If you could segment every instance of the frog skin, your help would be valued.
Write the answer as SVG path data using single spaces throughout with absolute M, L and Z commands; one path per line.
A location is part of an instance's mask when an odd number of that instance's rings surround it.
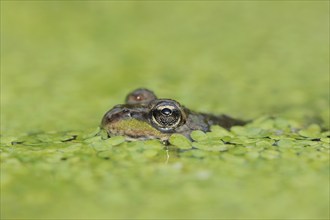
M 142 104 L 140 105 L 146 104 L 146 105 L 150 103 L 152 101 L 156 99 L 157 99 L 156 95 L 150 90 L 142 88 L 141 89 L 137 89 L 133 91 L 126 96 L 125 103 L 130 104 Z
M 136 140 L 159 139 L 166 142 L 172 134 L 181 134 L 190 139 L 190 133 L 195 130 L 200 130 L 205 132 L 210 131 L 210 127 L 213 125 L 218 125 L 228 130 L 233 126 L 239 126 L 244 125 L 248 122 L 241 120 L 232 118 L 226 115 L 215 115 L 195 112 L 183 106 L 177 101 L 170 99 L 158 99 L 152 91 L 145 89 L 137 89 L 127 95 L 125 104 L 116 105 L 104 115 L 101 124 L 101 128 L 106 131 L 109 137 L 121 135 L 126 137 L 129 140 Z

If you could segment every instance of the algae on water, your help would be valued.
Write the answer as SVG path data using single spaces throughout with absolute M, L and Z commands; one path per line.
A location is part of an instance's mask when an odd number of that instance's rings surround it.
M 329 3 L 325 1 L 248 1 L 244 2 L 228 1 L 185 2 L 159 1 L 92 1 L 1 1 L 1 140 L 0 147 L 1 219 L 48 219 L 171 218 L 222 219 L 329 219 L 329 152 L 330 148 L 329 115 Z M 171 98 L 196 111 L 217 114 L 225 114 L 246 120 L 253 119 L 249 125 L 234 128 L 230 131 L 216 126 L 209 132 L 194 131 L 191 135 L 193 142 L 179 135 L 173 136 L 167 146 L 156 140 L 130 142 L 119 136 L 108 139 L 97 129 L 105 111 L 122 102 L 127 92 L 139 87 L 150 88 L 162 98 Z

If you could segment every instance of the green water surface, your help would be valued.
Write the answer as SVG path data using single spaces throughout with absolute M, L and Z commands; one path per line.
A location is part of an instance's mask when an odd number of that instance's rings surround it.
M 171 218 L 206 219 L 329 219 L 329 209 L 329 1 L 100 1 L 1 1 L 1 215 L 1 219 L 56 219 Z M 196 111 L 228 114 L 243 119 L 255 119 L 251 124 L 228 131 L 216 126 L 208 134 L 196 130 L 192 135 L 193 143 L 179 135 L 172 135 L 169 147 L 156 140 L 127 142 L 122 136 L 104 140 L 98 134 L 98 126 L 104 113 L 114 105 L 122 103 L 126 94 L 138 87 L 146 87 L 154 91 L 160 98 L 171 98 Z

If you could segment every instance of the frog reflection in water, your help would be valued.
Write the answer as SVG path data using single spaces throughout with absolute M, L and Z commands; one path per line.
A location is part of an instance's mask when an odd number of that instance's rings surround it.
M 125 136 L 129 140 L 159 139 L 165 142 L 169 139 L 170 135 L 175 133 L 183 135 L 190 139 L 190 133 L 195 130 L 201 130 L 205 132 L 209 131 L 212 125 L 219 125 L 229 130 L 232 126 L 241 125 L 245 125 L 247 122 L 224 115 L 217 115 L 193 112 L 176 101 L 169 99 L 158 99 L 154 93 L 147 89 L 137 89 L 127 95 L 125 104 L 117 105 L 108 111 L 104 116 L 101 123 L 101 128 L 105 130 L 109 137 L 121 135 Z

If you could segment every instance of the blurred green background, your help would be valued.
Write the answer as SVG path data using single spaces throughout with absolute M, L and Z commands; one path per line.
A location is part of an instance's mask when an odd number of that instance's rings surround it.
M 114 105 L 123 102 L 124 96 L 130 91 L 138 87 L 147 87 L 155 91 L 159 96 L 176 99 L 192 109 L 217 113 L 225 113 L 244 118 L 253 118 L 265 114 L 282 114 L 293 118 L 320 117 L 329 125 L 328 118 L 329 83 L 328 2 L 321 1 L 247 2 L 161 2 L 92 2 L 60 2 L 6 1 L 2 3 L 1 57 L 2 61 L 1 133 L 13 133 L 37 130 L 51 130 L 84 129 L 97 126 L 104 112 Z
M 216 113 L 225 113 L 239 118 L 250 119 L 268 115 L 276 115 L 295 120 L 303 125 L 316 122 L 329 129 L 329 1 L 198 1 L 68 1 L 1 1 L 1 136 L 6 137 L 42 131 L 92 130 L 98 126 L 104 113 L 115 104 L 122 103 L 126 94 L 135 88 L 144 87 L 154 90 L 159 97 L 176 99 L 193 110 Z M 209 185 L 203 182 L 198 185 L 186 185 L 188 200 L 176 200 L 175 195 L 169 193 L 155 198 L 171 201 L 185 212 L 181 217 L 189 217 L 190 211 L 196 211 L 196 217 L 203 217 L 203 211 L 197 209 L 184 207 L 185 202 L 190 201 L 199 205 L 198 187 L 208 188 L 211 196 L 218 182 L 214 181 Z M 121 198 L 124 187 L 111 186 L 118 203 L 112 210 L 118 210 L 113 216 L 120 217 L 128 201 Z M 154 217 L 153 211 L 135 209 L 133 202 L 129 207 L 133 214 L 127 216 Z M 178 216 L 179 210 L 170 210 L 149 201 L 151 207 L 168 216 Z M 217 209 L 215 196 L 203 197 L 206 212 Z M 131 191 L 127 194 L 135 199 L 142 192 L 136 189 L 145 184 L 134 179 L 136 186 L 127 186 Z M 62 189 L 57 193 L 73 190 L 68 179 L 66 184 L 53 185 L 45 191 Z M 59 217 L 62 206 L 55 204 L 54 211 L 45 213 L 40 209 L 40 216 Z M 227 217 L 244 217 L 235 213 L 235 199 L 232 207 L 222 205 L 223 210 L 228 209 Z M 95 208 L 90 216 L 110 217 L 104 213 L 105 206 L 99 209 Z M 63 216 L 75 216 L 78 207 L 63 211 Z M 144 193 L 151 198 L 160 189 L 154 188 Z M 228 185 L 237 184 L 234 177 L 223 180 Z M 42 193 L 36 196 L 41 204 L 48 199 Z M 33 180 L 22 178 L 27 186 L 35 184 Z M 18 195 L 28 188 L 11 189 Z M 78 203 L 86 213 L 90 206 Z M 274 198 L 281 202 L 286 200 L 284 195 Z M 89 203 L 100 198 L 89 195 Z M 269 218 L 271 212 L 264 209 L 262 213 Z M 177 180 L 177 184 L 182 184 L 190 178 Z M 312 210 L 309 216 L 316 216 L 317 210 Z M 78 177 L 79 182 L 84 182 L 87 177 Z M 13 214 L 14 206 L 5 210 Z M 161 184 L 162 177 L 152 184 Z M 125 178 L 125 174 L 120 173 L 116 177 Z M 251 180 L 247 185 L 259 184 Z M 92 191 L 86 183 L 86 192 Z M 24 202 L 33 201 L 33 195 Z M 102 201 L 105 205 L 108 201 L 105 196 Z M 62 198 L 72 198 L 69 193 Z M 133 170 L 128 176 L 135 175 Z M 32 211 L 39 212 L 30 207 Z

